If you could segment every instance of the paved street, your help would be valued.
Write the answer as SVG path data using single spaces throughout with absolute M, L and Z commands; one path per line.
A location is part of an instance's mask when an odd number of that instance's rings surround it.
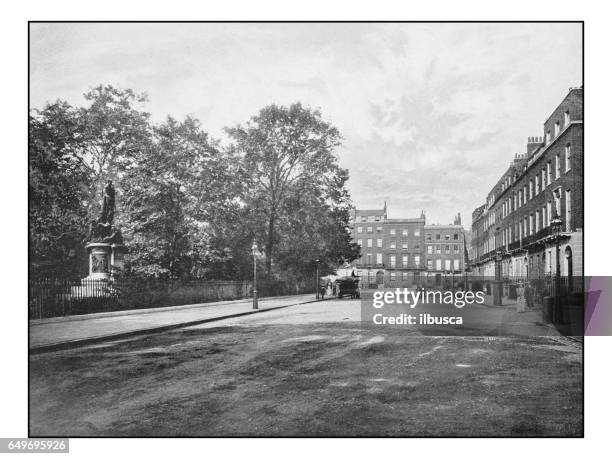
M 32 355 L 30 367 L 30 435 L 206 436 L 211 435 L 328 435 L 419 436 L 423 435 L 530 436 L 582 436 L 582 344 L 557 336 L 522 314 L 514 337 L 499 336 L 499 325 L 517 317 L 510 308 L 478 307 L 478 317 L 490 336 L 434 336 L 416 328 L 362 328 L 359 300 L 333 300 L 306 304 L 139 337 L 102 343 L 77 349 Z M 534 336 L 534 326 L 540 329 L 543 336 Z

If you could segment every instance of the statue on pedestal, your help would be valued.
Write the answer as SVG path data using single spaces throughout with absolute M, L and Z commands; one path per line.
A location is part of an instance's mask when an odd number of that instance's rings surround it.
M 123 238 L 120 230 L 113 225 L 115 210 L 115 189 L 110 179 L 103 188 L 103 197 L 100 216 L 95 220 L 91 221 L 89 227 L 89 233 L 84 241 L 89 257 L 89 276 L 82 280 L 86 282 L 111 279 L 115 274 L 123 269 L 124 263 L 124 255 L 128 250 L 123 244 Z

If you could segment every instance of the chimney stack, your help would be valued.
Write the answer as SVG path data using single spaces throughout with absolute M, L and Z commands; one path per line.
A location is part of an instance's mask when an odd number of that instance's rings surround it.
M 527 155 L 525 156 L 529 157 L 541 146 L 542 142 L 542 138 L 540 137 L 528 137 L 527 150 Z

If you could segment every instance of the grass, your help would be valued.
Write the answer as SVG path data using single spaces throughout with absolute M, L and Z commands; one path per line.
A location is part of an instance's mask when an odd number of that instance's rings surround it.
M 178 330 L 174 332 L 73 350 L 32 356 L 30 371 L 30 435 L 67 436 L 454 436 L 582 436 L 582 351 L 544 338 L 511 338 L 483 339 L 464 337 L 437 337 L 398 333 L 379 337 L 352 324 L 311 324 Z

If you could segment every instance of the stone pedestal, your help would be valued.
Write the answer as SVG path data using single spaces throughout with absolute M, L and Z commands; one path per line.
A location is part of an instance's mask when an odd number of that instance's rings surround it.
M 111 291 L 109 288 L 109 281 L 121 271 L 124 267 L 124 256 L 128 249 L 123 244 L 96 242 L 91 242 L 86 245 L 89 261 L 89 275 L 81 280 L 81 285 L 72 287 L 71 293 L 74 298 L 99 298 L 109 296 Z
M 124 257 L 127 252 L 127 247 L 122 244 L 113 243 L 111 246 L 110 271 L 112 276 L 118 275 L 123 270 L 125 265 L 124 261 Z
M 128 249 L 123 244 L 95 242 L 86 244 L 89 257 L 89 275 L 83 280 L 108 280 L 124 268 L 124 256 Z

